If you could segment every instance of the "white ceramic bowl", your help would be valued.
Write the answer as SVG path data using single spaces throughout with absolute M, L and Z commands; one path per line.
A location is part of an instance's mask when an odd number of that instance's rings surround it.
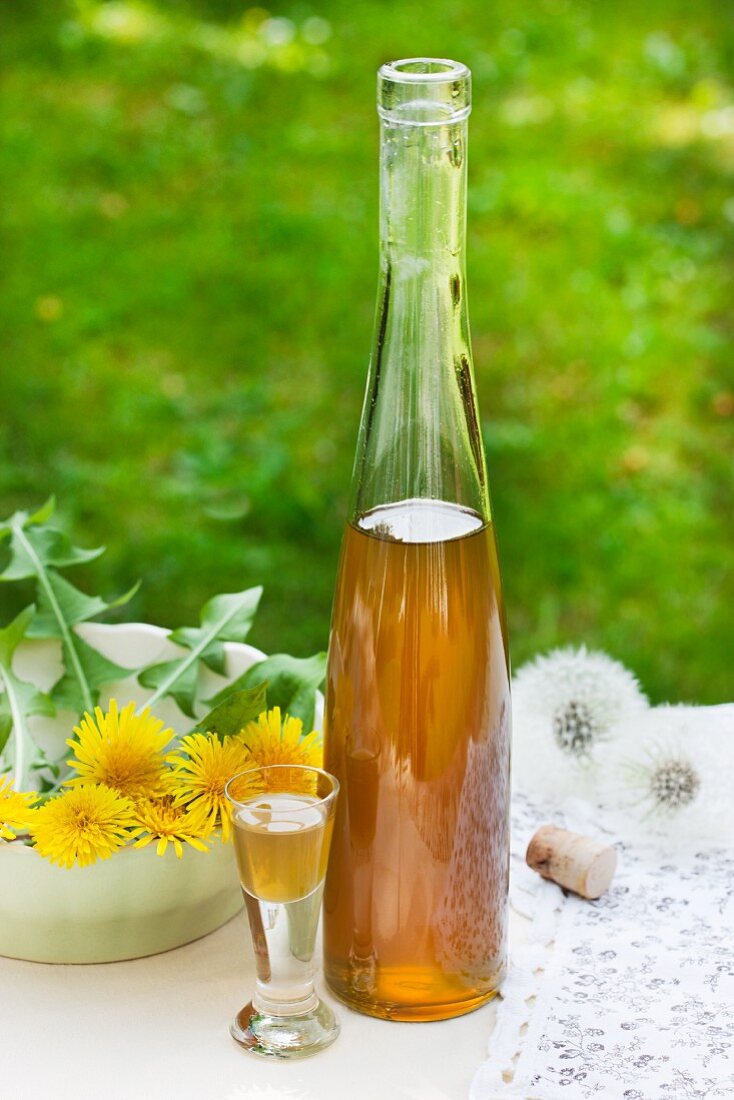
M 154 846 L 122 849 L 110 858 L 87 867 L 63 869 L 42 858 L 34 849 L 18 843 L 0 843 L 0 954 L 33 961 L 64 963 L 96 963 L 141 957 L 174 948 L 209 933 L 231 918 L 243 904 L 232 846 L 216 840 L 205 854 L 187 846 L 180 860 L 170 846 L 162 858 L 156 855 Z M 167 630 L 146 624 L 82 624 L 78 634 L 119 665 L 131 668 L 186 652 L 169 642 Z M 27 641 L 18 649 L 14 666 L 18 675 L 48 689 L 61 672 L 60 648 L 57 642 Z M 226 643 L 226 677 L 199 670 L 202 697 L 210 696 L 265 656 L 259 650 L 244 644 Z M 78 716 L 61 712 L 53 719 L 31 719 L 31 729 L 40 744 L 58 758 Z M 103 706 L 113 695 L 121 706 L 132 699 L 141 704 L 151 695 L 132 677 L 112 684 L 101 694 Z M 180 733 L 193 725 L 169 698 L 156 705 L 156 714 Z

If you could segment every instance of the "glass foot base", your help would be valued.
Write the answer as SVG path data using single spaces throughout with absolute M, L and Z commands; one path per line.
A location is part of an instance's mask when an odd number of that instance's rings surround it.
M 242 1046 L 253 1053 L 267 1058 L 286 1059 L 296 1059 L 310 1056 L 329 1046 L 338 1036 L 340 1029 L 339 1023 L 330 1007 L 320 1001 L 313 1010 L 305 1014 L 294 1016 L 276 1016 L 258 1013 L 251 1002 L 241 1009 L 234 1019 L 230 1027 L 231 1036 Z

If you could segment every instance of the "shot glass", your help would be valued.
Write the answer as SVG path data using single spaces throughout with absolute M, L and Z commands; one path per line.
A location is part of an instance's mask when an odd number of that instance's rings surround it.
M 238 1012 L 229 1029 L 234 1039 L 249 1051 L 268 1058 L 293 1059 L 311 1055 L 333 1043 L 340 1029 L 332 1009 L 319 999 L 315 991 L 313 957 L 339 784 L 335 777 L 320 769 L 293 765 L 276 765 L 239 773 L 227 782 L 226 794 L 232 806 L 235 850 L 256 961 L 256 989 L 251 1001 Z

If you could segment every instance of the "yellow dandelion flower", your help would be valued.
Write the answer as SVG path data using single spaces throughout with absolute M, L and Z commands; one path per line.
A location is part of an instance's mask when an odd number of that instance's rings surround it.
M 32 807 L 37 799 L 36 793 L 27 793 L 17 792 L 8 778 L 0 776 L 0 838 L 7 840 L 14 840 L 17 832 L 28 828 L 33 818 L 35 812 Z
M 223 842 L 228 840 L 231 832 L 231 810 L 224 792 L 225 784 L 234 774 L 253 766 L 246 746 L 237 737 L 226 737 L 221 742 L 216 735 L 196 733 L 182 737 L 180 745 L 182 756 L 173 763 L 174 801 L 176 805 L 185 804 L 188 810 L 199 823 L 204 836 L 208 835 L 216 826 L 221 825 Z
M 30 827 L 31 836 L 39 853 L 54 863 L 69 868 L 76 862 L 82 867 L 95 862 L 97 858 L 106 859 L 138 834 L 133 802 L 101 784 L 90 783 L 72 787 L 60 795 L 49 800 L 36 811 Z
M 301 720 L 286 715 L 281 721 L 281 712 L 279 707 L 275 707 L 260 714 L 258 718 L 247 725 L 238 737 L 247 747 L 250 753 L 253 767 L 264 767 L 274 765 L 297 765 L 313 767 L 321 767 L 323 758 L 323 747 L 320 733 L 314 731 L 303 737 L 303 725 Z
M 91 782 L 101 783 L 122 795 L 134 799 L 160 797 L 167 793 L 169 774 L 166 764 L 171 757 L 165 755 L 164 751 L 174 735 L 170 728 L 163 728 L 163 722 L 153 716 L 147 708 L 138 716 L 135 712 L 135 705 L 132 701 L 121 712 L 113 698 L 106 714 L 97 706 L 94 717 L 87 713 L 75 729 L 76 739 L 67 741 L 75 756 L 67 762 L 78 774 L 65 782 L 70 786 Z
M 135 807 L 138 824 L 142 827 L 143 835 L 135 842 L 134 847 L 143 847 L 157 840 L 156 852 L 159 857 L 164 855 L 170 842 L 173 846 L 177 857 L 181 859 L 183 852 L 183 841 L 198 850 L 206 852 L 210 849 L 201 841 L 202 829 L 200 821 L 194 819 L 192 814 L 175 805 L 172 799 L 168 798 L 155 801 L 151 800 L 142 801 Z

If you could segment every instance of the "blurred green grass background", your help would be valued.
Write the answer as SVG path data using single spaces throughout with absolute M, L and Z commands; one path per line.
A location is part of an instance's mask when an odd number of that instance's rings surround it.
M 269 3 L 266 11 L 223 0 L 106 3 L 49 1 L 4 7 L 2 15 L 2 396 L 0 505 L 3 515 L 55 493 L 78 542 L 110 546 L 84 579 L 108 594 L 143 575 L 144 585 L 127 615 L 174 626 L 192 620 L 207 595 L 263 582 L 266 594 L 252 640 L 264 648 L 304 654 L 326 646 L 330 603 L 369 350 L 377 271 L 377 126 L 374 105 L 374 71 L 384 59 L 421 54 L 458 57 L 475 72 L 470 151 L 469 289 L 478 385 L 504 569 L 515 666 L 540 649 L 575 641 L 602 647 L 634 668 L 653 699 L 716 701 L 732 697 L 734 562 L 732 515 L 734 168 L 734 18 L 720 0 L 595 3 L 591 0 Z M 0 590 L 2 616 L 23 595 Z

